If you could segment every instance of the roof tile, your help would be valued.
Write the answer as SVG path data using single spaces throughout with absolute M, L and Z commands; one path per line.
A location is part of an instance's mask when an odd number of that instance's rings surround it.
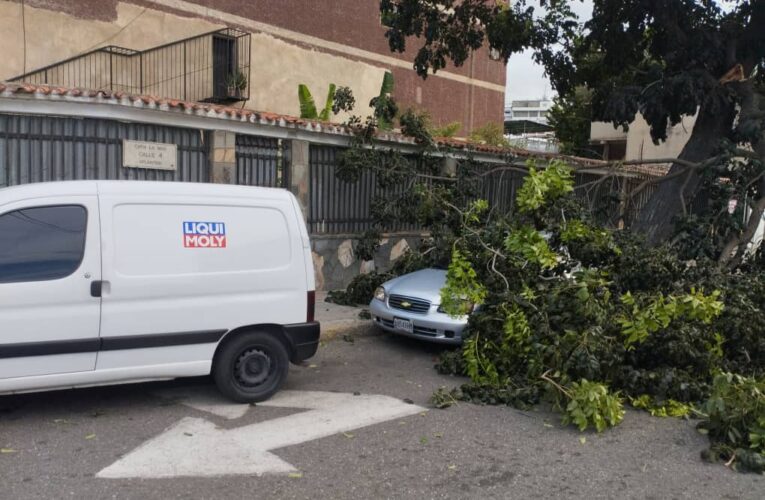
M 34 94 L 44 96 L 56 96 L 80 98 L 97 98 L 113 101 L 118 104 L 125 104 L 125 100 L 134 105 L 190 112 L 196 112 L 223 119 L 247 119 L 276 126 L 290 126 L 341 135 L 350 135 L 350 131 L 344 125 L 330 122 L 323 122 L 316 120 L 306 120 L 299 117 L 219 105 L 186 101 L 149 95 L 134 95 L 121 90 L 114 91 L 45 86 L 26 83 L 16 84 L 0 82 L 0 92 L 14 94 Z M 524 157 L 565 158 L 570 159 L 581 165 L 598 166 L 607 164 L 602 161 L 571 157 L 555 154 L 534 152 L 512 147 L 506 148 L 478 144 L 452 138 L 435 138 L 436 144 L 464 150 L 470 149 L 478 152 L 498 155 L 507 154 Z M 397 132 L 385 132 L 379 134 L 380 139 L 395 142 L 414 144 L 413 140 Z

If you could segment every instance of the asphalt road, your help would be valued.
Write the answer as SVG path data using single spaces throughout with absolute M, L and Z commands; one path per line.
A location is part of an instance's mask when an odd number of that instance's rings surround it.
M 707 439 L 695 431 L 692 422 L 656 418 L 629 410 L 620 428 L 597 435 L 560 427 L 558 417 L 541 411 L 524 412 L 509 408 L 461 404 L 443 411 L 435 409 L 275 450 L 274 454 L 300 471 L 279 474 L 151 479 L 102 479 L 94 475 L 186 417 L 203 418 L 227 430 L 296 413 L 304 410 L 258 406 L 246 408 L 240 418 L 226 419 L 160 395 L 164 391 L 177 389 L 213 395 L 208 379 L 189 380 L 0 397 L 0 499 L 105 498 L 146 499 L 193 498 L 334 498 L 765 498 L 765 477 L 731 472 L 722 466 L 705 464 L 698 457 Z M 358 338 L 353 344 L 340 339 L 326 343 L 309 365 L 292 368 L 286 389 L 387 395 L 428 408 L 428 398 L 436 387 L 457 385 L 460 380 L 439 375 L 431 368 L 438 349 L 405 339 L 378 335 Z M 226 450 L 216 446 L 203 452 L 213 460 L 226 460 Z

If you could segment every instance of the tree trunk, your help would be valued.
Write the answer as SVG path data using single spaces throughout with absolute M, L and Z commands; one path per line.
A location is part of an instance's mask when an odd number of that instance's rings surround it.
M 683 196 L 686 201 L 691 200 L 698 190 L 700 178 L 697 171 L 692 171 L 689 176 L 681 175 L 660 184 L 646 205 L 640 212 L 633 226 L 634 230 L 644 234 L 650 244 L 657 244 L 670 238 L 673 232 L 675 217 L 683 213 Z M 711 109 L 707 106 L 701 106 L 691 136 L 678 158 L 695 163 L 701 162 L 713 156 L 722 139 L 730 135 L 735 115 L 734 106 L 729 106 L 725 109 Z M 674 163 L 668 173 L 674 173 L 689 167 Z

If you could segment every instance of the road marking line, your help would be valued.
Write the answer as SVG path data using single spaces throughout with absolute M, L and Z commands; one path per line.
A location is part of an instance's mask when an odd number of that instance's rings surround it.
M 230 420 L 234 420 L 243 417 L 252 406 L 247 404 L 232 403 L 223 396 L 212 386 L 208 386 L 186 387 L 174 388 L 158 391 L 155 394 L 163 398 L 176 401 L 186 406 Z
M 232 429 L 221 429 L 205 419 L 186 417 L 156 437 L 146 442 L 96 475 L 100 478 L 152 478 L 279 474 L 295 472 L 295 468 L 269 451 L 416 414 L 427 410 L 388 396 L 374 395 L 359 395 L 312 391 L 282 391 L 260 406 L 311 409 L 308 411 Z

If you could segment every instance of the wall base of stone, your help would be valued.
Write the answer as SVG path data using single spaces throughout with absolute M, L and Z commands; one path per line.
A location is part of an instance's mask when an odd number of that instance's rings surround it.
M 381 272 L 389 270 L 397 259 L 409 249 L 417 249 L 424 235 L 409 233 L 383 234 L 382 242 L 376 253 L 374 261 L 362 261 L 355 256 L 353 249 L 358 235 L 311 235 L 313 261 L 315 270 L 317 290 L 333 290 L 344 289 L 357 275 L 374 271 Z

